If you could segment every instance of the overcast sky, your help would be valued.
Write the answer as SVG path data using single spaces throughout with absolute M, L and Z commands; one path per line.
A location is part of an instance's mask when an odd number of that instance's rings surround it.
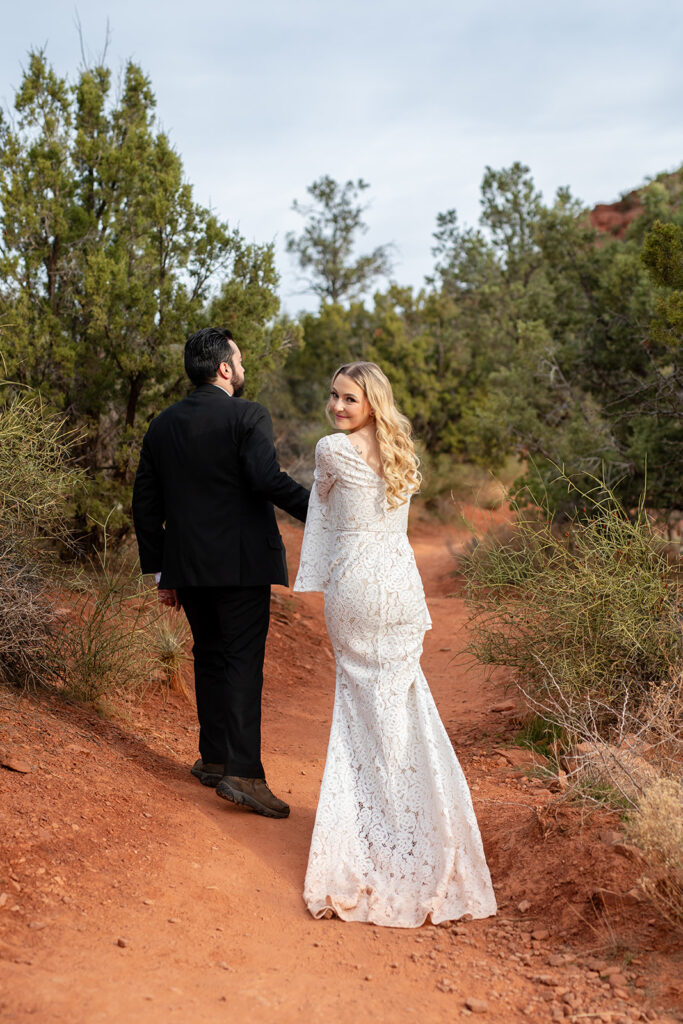
M 74 76 L 80 62 L 77 10 L 90 58 L 101 50 L 108 18 L 111 30 L 108 63 L 116 70 L 133 57 L 152 79 L 161 123 L 180 153 L 198 201 L 211 205 L 252 241 L 276 240 L 284 303 L 289 312 L 315 307 L 315 299 L 299 294 L 293 261 L 283 252 L 284 235 L 302 222 L 290 209 L 293 198 L 305 199 L 305 186 L 324 173 L 340 180 L 362 177 L 371 184 L 366 247 L 393 241 L 397 252 L 394 279 L 418 287 L 431 268 L 431 237 L 437 213 L 455 206 L 463 223 L 476 223 L 480 184 L 485 166 L 503 167 L 518 159 L 527 164 L 547 199 L 563 184 L 588 204 L 613 200 L 658 172 L 683 163 L 683 4 L 678 0 L 542 0 L 471 0 L 467 5 L 459 0 L 288 0 L 184 0 L 114 0 L 76 4 L 59 0 L 26 0 L 3 9 L 0 43 L 0 102 L 11 106 L 29 48 L 44 46 L 57 71 Z

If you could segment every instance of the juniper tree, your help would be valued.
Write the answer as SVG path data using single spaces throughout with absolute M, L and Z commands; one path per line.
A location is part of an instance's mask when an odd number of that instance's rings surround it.
M 114 503 L 125 511 L 140 438 L 150 417 L 186 390 L 182 353 L 185 336 L 206 322 L 208 314 L 230 320 L 229 325 L 249 339 L 249 362 L 254 367 L 281 351 L 289 338 L 285 331 L 269 329 L 279 310 L 272 245 L 250 245 L 211 210 L 195 201 L 179 155 L 155 120 L 156 102 L 150 81 L 135 62 L 126 64 L 118 90 L 113 90 L 110 70 L 102 65 L 82 68 L 73 84 L 53 71 L 42 51 L 32 52 L 14 103 L 14 117 L 0 121 L 0 343 L 7 377 L 37 389 L 79 432 L 78 459 L 94 479 L 95 515 L 106 514 Z
M 290 232 L 286 238 L 287 251 L 297 257 L 308 290 L 317 295 L 322 302 L 341 303 L 360 298 L 378 277 L 386 276 L 391 272 L 390 245 L 378 246 L 369 253 L 357 256 L 354 252 L 359 236 L 368 230 L 364 215 L 368 207 L 360 201 L 362 194 L 370 187 L 363 179 L 349 180 L 342 185 L 329 176 L 321 176 L 306 189 L 314 202 L 307 203 L 293 202 L 292 209 L 307 219 L 301 235 Z

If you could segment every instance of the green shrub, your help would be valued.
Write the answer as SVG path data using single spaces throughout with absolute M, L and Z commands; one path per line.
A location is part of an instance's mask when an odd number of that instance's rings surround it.
M 70 448 L 76 437 L 65 430 L 63 421 L 49 414 L 37 394 L 26 388 L 18 389 L 9 382 L 0 382 L 0 542 L 5 550 L 19 546 L 28 547 L 34 558 L 54 541 L 66 542 L 68 535 L 67 523 L 69 507 L 77 491 L 82 487 L 83 475 L 69 464 Z
M 669 682 L 674 667 L 681 662 L 680 590 L 676 570 L 661 554 L 661 544 L 642 506 L 630 517 L 610 492 L 601 489 L 600 496 L 591 500 L 591 518 L 576 518 L 561 535 L 552 525 L 547 510 L 537 505 L 520 511 L 512 535 L 501 542 L 483 541 L 461 560 L 472 610 L 470 652 L 483 664 L 511 666 L 517 670 L 517 681 L 535 712 L 543 714 L 549 690 L 579 717 L 590 704 L 590 717 L 599 732 L 619 719 L 627 702 L 632 715 L 654 689 Z
M 61 678 L 62 663 L 55 637 L 60 621 L 54 610 L 56 547 L 68 543 L 67 514 L 69 503 L 81 484 L 81 474 L 68 467 L 70 437 L 64 433 L 61 421 L 47 415 L 39 398 L 27 389 L 18 389 L 7 382 L 0 382 L 0 682 L 5 685 L 34 686 Z

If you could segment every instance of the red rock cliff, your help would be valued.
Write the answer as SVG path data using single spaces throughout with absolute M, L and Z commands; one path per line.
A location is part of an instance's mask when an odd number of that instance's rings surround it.
M 608 204 L 598 204 L 590 213 L 590 221 L 599 233 L 612 235 L 618 238 L 623 238 L 630 223 L 642 214 L 643 206 L 640 191 L 636 190 L 631 192 L 616 203 Z

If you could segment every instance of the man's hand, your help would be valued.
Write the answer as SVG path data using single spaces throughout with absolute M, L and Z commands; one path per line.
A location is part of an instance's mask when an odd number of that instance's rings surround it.
M 176 589 L 166 589 L 158 588 L 158 601 L 162 604 L 173 608 L 176 610 L 180 610 L 181 606 Z

